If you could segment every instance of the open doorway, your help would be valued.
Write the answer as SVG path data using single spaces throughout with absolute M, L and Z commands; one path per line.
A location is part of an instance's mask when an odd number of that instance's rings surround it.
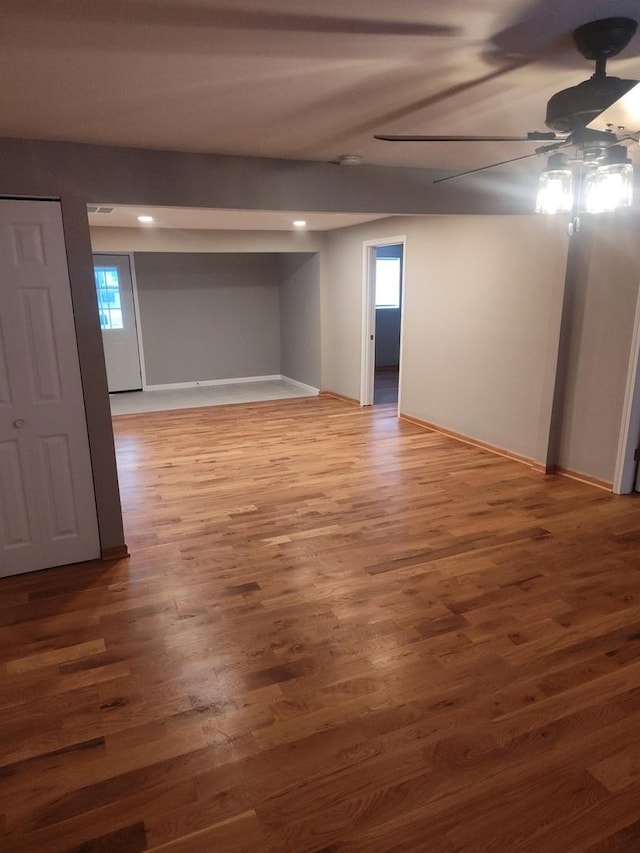
M 403 256 L 403 243 L 376 246 L 375 271 L 375 329 L 374 338 L 375 352 L 374 389 L 373 404 L 398 403 L 402 278 Z
M 112 416 L 314 396 L 320 392 L 320 265 L 319 252 L 265 251 L 256 234 L 256 251 L 176 251 L 183 244 L 163 232 L 156 236 L 152 252 L 135 233 L 125 235 L 125 241 L 142 248 L 126 253 L 100 251 L 94 243 L 94 270 Z M 110 240 L 94 234 L 98 245 L 123 239 L 117 234 Z M 201 248 L 189 234 L 184 248 Z M 130 331 L 133 344 L 127 348 L 122 340 Z M 241 248 L 252 249 L 251 241 L 243 241 Z M 104 225 L 99 231 L 111 231 Z
M 399 392 L 404 264 L 405 238 L 399 237 L 375 241 L 367 241 L 364 245 L 363 326 L 362 333 L 363 341 L 361 386 L 361 405 L 394 404 L 399 405 Z

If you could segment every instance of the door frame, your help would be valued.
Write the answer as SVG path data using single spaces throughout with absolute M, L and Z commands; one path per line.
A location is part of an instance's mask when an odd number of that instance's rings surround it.
M 640 290 L 639 288 L 636 307 L 625 393 L 612 490 L 614 494 L 627 494 L 634 491 L 637 463 L 634 457 L 636 449 L 640 446 Z
M 373 406 L 375 371 L 375 341 L 376 319 L 375 296 L 376 272 L 376 249 L 382 246 L 402 244 L 401 286 L 400 299 L 400 345 L 399 362 L 398 415 L 401 410 L 401 394 L 403 350 L 405 278 L 407 238 L 405 234 L 400 236 L 380 238 L 363 241 L 363 261 L 361 351 L 360 406 Z
M 92 252 L 93 257 L 101 256 L 114 257 L 128 257 L 132 290 L 136 331 L 137 345 L 141 374 L 142 391 L 148 390 L 146 375 L 145 363 L 142 339 L 142 330 L 138 291 L 133 252 L 100 250 Z

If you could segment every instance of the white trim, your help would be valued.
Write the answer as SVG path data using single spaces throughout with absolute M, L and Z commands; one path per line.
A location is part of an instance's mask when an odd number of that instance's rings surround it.
M 640 432 L 640 290 L 637 301 L 624 402 L 616 462 L 613 481 L 613 493 L 618 494 L 627 494 L 634 490 L 637 463 L 634 459 L 634 454 L 639 442 Z
M 375 249 L 383 246 L 400 244 L 403 248 L 401 294 L 400 329 L 399 383 L 398 396 L 398 415 L 400 411 L 400 387 L 402 372 L 403 335 L 404 315 L 406 253 L 407 235 L 363 241 L 363 269 L 362 300 L 360 406 L 373 405 L 375 372 L 375 330 L 376 326 L 375 289 Z
M 132 287 L 134 306 L 134 312 L 137 330 L 138 348 L 141 372 L 142 386 L 143 391 L 147 389 L 146 372 L 142 335 L 142 323 L 139 303 L 137 281 L 134 262 L 134 252 L 127 252 L 129 259 L 129 264 Z
M 404 341 L 405 294 L 406 290 L 405 285 L 405 277 L 407 250 L 406 239 L 404 236 L 402 240 L 403 250 L 401 272 L 400 318 L 400 332 L 399 355 L 398 382 L 398 404 L 397 415 L 399 418 L 402 411 L 402 387 L 403 365 Z
M 319 395 L 320 391 L 319 388 L 316 388 L 307 384 L 283 375 L 282 374 L 279 378 L 284 382 L 288 383 L 298 388 L 307 392 L 311 395 Z
M 277 381 L 285 378 L 278 374 L 268 375 L 207 380 L 193 381 L 174 383 L 148 385 L 144 390 L 151 391 L 178 390 L 199 387 L 238 384 L 254 382 Z
M 361 357 L 360 406 L 369 406 L 373 404 L 375 353 L 375 249 L 377 245 L 375 241 L 363 241 L 363 248 L 362 313 L 361 330 Z

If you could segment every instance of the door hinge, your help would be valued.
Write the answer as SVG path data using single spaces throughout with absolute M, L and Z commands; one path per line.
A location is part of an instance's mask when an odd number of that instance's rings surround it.
M 638 447 L 634 452 L 634 457 L 633 457 L 636 462 L 640 461 L 640 447 Z

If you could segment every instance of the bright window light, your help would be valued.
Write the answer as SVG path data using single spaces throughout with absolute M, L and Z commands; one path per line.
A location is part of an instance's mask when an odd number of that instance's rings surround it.
M 401 262 L 399 258 L 376 258 L 376 308 L 399 308 L 400 302 L 401 266 Z
M 100 325 L 103 330 L 119 330 L 124 328 L 120 295 L 119 277 L 117 268 L 95 266 L 94 271 L 95 282 L 98 302 Z

